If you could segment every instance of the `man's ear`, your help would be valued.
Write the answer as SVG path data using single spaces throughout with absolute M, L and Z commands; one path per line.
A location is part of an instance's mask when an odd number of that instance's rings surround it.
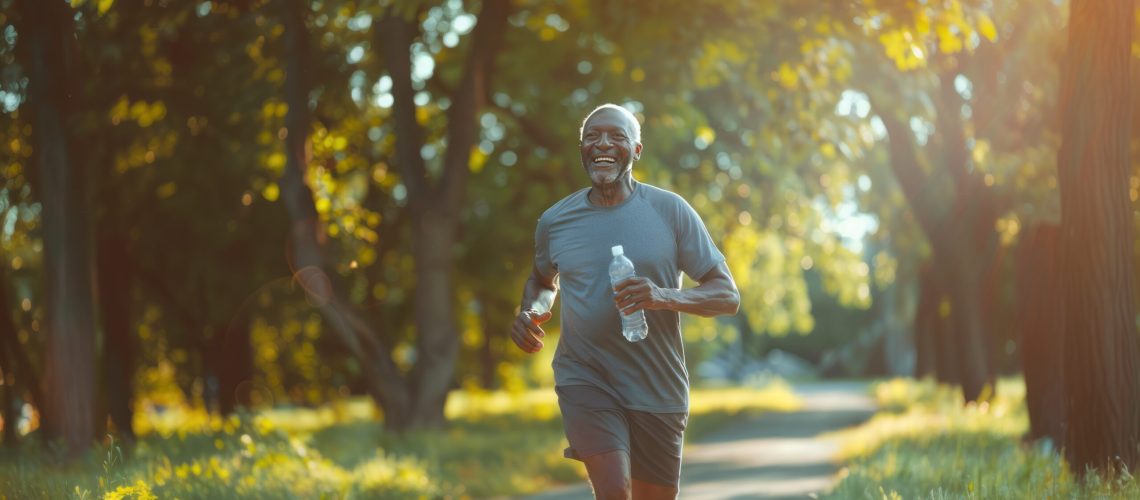
M 634 158 L 635 160 L 639 160 L 643 149 L 643 145 L 640 143 L 636 143 L 635 147 L 634 148 Z

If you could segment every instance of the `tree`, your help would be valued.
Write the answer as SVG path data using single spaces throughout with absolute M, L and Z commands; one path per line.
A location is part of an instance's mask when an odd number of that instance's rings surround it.
M 1028 228 L 1019 240 L 1016 260 L 1017 264 L 1016 276 L 1018 303 L 1017 311 L 1021 357 L 1026 389 L 1026 404 L 1029 415 L 1030 428 L 1026 438 L 1030 440 L 1049 438 L 1058 446 L 1064 443 L 1065 416 L 1063 345 L 1064 331 L 1063 273 L 1057 271 L 1059 231 L 1057 224 L 1039 224 Z
M 1063 276 L 1065 316 L 1064 355 L 1067 414 L 1066 453 L 1071 468 L 1080 475 L 1090 468 L 1113 471 L 1136 470 L 1140 456 L 1140 348 L 1137 344 L 1135 310 L 1132 209 L 1129 196 L 1131 107 L 1131 48 L 1135 6 L 1130 2 L 1073 0 L 1070 11 L 1069 44 L 1064 62 L 1060 100 L 1062 123 L 1062 144 L 1056 160 L 1061 198 L 1060 265 Z
M 416 361 L 405 379 L 379 336 L 338 292 L 324 267 L 320 242 L 323 236 L 311 190 L 306 184 L 309 86 L 305 81 L 308 47 L 304 5 L 298 2 L 285 3 L 285 33 L 288 55 L 286 78 L 287 117 L 286 169 L 280 188 L 292 221 L 292 258 L 297 279 L 320 308 L 328 326 L 359 359 L 369 392 L 384 410 L 389 428 L 397 431 L 413 426 L 437 427 L 444 423 L 443 409 L 453 378 L 460 343 L 454 321 L 451 251 L 456 241 L 460 211 L 470 173 L 470 154 L 476 138 L 476 112 L 483 101 L 500 39 L 505 31 L 510 2 L 504 0 L 487 0 L 479 17 L 466 65 L 455 87 L 447 113 L 447 147 L 440 175 L 433 181 L 421 155 L 423 133 L 417 119 L 412 84 L 410 50 L 418 27 L 417 12 L 391 7 L 378 27 L 392 80 L 396 131 L 396 158 L 407 193 L 417 285 L 415 289 Z
M 44 413 L 48 438 L 62 440 L 73 455 L 92 445 L 95 434 L 95 333 L 92 292 L 91 251 L 84 169 L 72 152 L 68 113 L 74 108 L 71 67 L 74 61 L 72 8 L 62 2 L 41 2 L 29 0 L 20 3 L 23 24 L 21 31 L 27 39 L 28 104 L 33 114 L 35 162 L 38 166 L 37 193 L 43 208 L 46 349 L 44 371 Z
M 131 293 L 133 280 L 127 247 L 127 237 L 110 226 L 110 221 L 105 221 L 97 231 L 95 263 L 97 267 L 96 278 L 104 337 L 102 369 L 106 409 L 115 428 L 125 441 L 132 442 L 135 437 L 133 426 L 133 382 L 137 349 L 134 337 L 131 333 Z
M 951 323 L 960 337 L 957 343 L 960 381 L 965 399 L 971 401 L 979 398 L 991 375 L 984 341 L 983 322 L 978 297 L 981 293 L 982 266 L 986 263 L 978 253 L 979 249 L 974 236 L 978 227 L 985 227 L 974 220 L 973 214 L 981 210 L 985 212 L 982 221 L 992 223 L 996 216 L 993 210 L 985 210 L 986 206 L 993 204 L 979 203 L 973 193 L 982 188 L 978 177 L 968 175 L 962 155 L 966 152 L 961 135 L 961 124 L 953 122 L 943 130 L 949 143 L 946 156 L 947 168 L 961 173 L 956 184 L 955 209 L 940 214 L 926 200 L 928 195 L 924 194 L 932 185 L 919 164 L 910 130 L 897 119 L 887 114 L 880 114 L 891 141 L 891 165 L 908 200 L 933 247 L 934 266 L 951 304 Z M 942 108 L 940 115 L 957 114 L 956 108 Z M 943 92 L 955 92 L 952 88 L 945 90 L 947 81 L 943 79 Z
M 396 127 L 396 158 L 407 192 L 417 282 L 414 302 L 417 331 L 416 362 L 411 372 L 412 414 L 431 427 L 443 424 L 443 405 L 452 384 L 459 345 L 458 333 L 454 321 L 453 247 L 457 241 L 461 211 L 471 174 L 470 157 L 478 137 L 477 114 L 487 98 L 496 56 L 506 29 L 510 6 L 509 0 L 485 0 L 473 33 L 470 51 L 459 80 L 455 84 L 447 112 L 447 145 L 440 174 L 433 180 L 421 153 L 424 135 L 417 120 L 411 68 L 411 47 L 419 24 L 395 9 L 390 10 L 380 27 L 389 72 L 393 81 L 394 115 Z
M 921 294 L 927 297 L 917 334 L 949 333 L 957 352 L 953 371 L 948 363 L 935 363 L 940 380 L 957 380 L 967 401 L 983 396 L 1000 363 L 1003 326 L 1010 319 L 1008 248 L 1020 228 L 1038 221 L 1056 220 L 1054 179 L 1044 167 L 1053 151 L 1051 124 L 1016 109 L 1051 109 L 1056 24 L 1055 6 L 1029 3 L 999 3 L 982 8 L 959 1 L 916 8 L 899 4 L 881 7 L 886 12 L 881 29 L 874 30 L 882 50 L 895 64 L 884 65 L 867 56 L 857 79 L 870 97 L 889 140 L 889 164 L 913 216 L 930 244 L 930 268 L 936 271 L 934 278 L 925 280 Z M 945 345 L 926 338 L 919 346 Z M 1016 101 L 1020 106 L 1001 105 Z

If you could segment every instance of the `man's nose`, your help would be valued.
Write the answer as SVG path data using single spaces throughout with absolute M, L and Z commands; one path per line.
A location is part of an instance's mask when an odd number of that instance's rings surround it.
M 609 133 L 601 133 L 599 140 L 599 145 L 602 146 L 608 147 L 612 145 L 613 141 L 612 142 Z

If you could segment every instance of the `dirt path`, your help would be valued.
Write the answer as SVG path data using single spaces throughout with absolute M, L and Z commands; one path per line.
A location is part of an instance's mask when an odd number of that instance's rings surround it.
M 866 394 L 867 384 L 860 382 L 821 382 L 795 384 L 795 392 L 803 399 L 804 407 L 796 412 L 763 414 L 737 423 L 709 434 L 697 442 L 686 445 L 682 473 L 680 498 L 686 500 L 805 498 L 824 492 L 833 486 L 838 468 L 835 462 L 839 444 L 819 437 L 823 433 L 859 424 L 871 416 L 875 409 L 873 402 Z M 539 500 L 589 499 L 593 497 L 585 484 L 552 491 L 528 498 Z

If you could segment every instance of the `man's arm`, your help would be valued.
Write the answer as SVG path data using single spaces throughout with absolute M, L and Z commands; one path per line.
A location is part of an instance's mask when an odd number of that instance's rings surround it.
M 550 311 L 556 298 L 558 291 L 558 279 L 557 275 L 550 278 L 543 277 L 536 266 L 533 270 L 525 285 L 521 302 L 520 309 L 525 310 L 531 309 L 540 312 L 545 312 Z
M 544 345 L 540 338 L 544 338 L 546 332 L 539 326 L 550 319 L 552 306 L 557 296 L 558 288 L 558 276 L 546 277 L 535 267 L 525 285 L 518 315 L 512 326 L 511 337 L 519 348 L 529 353 L 540 351 Z
M 619 283 L 615 290 L 615 301 L 619 309 L 628 314 L 641 309 L 656 310 L 670 310 L 707 317 L 736 314 L 739 308 L 740 295 L 726 263 L 723 261 L 698 279 L 699 286 L 689 289 L 675 289 L 659 288 L 650 279 L 643 277 L 631 277 Z

